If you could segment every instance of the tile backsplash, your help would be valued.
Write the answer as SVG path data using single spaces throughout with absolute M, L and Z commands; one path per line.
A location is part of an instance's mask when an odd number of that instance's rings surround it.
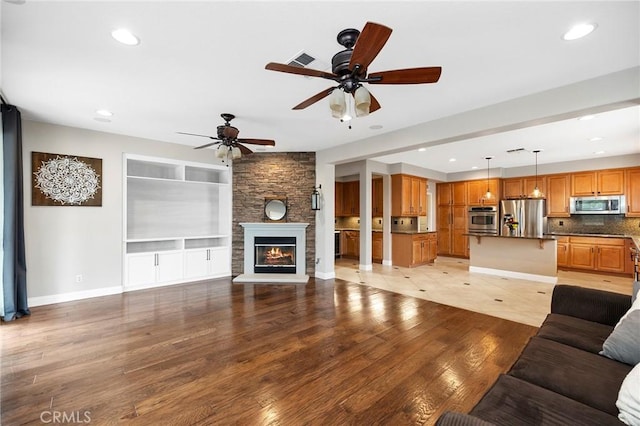
M 622 215 L 573 215 L 568 218 L 547 218 L 548 232 L 585 233 L 614 234 L 640 235 L 640 218 L 627 218 Z

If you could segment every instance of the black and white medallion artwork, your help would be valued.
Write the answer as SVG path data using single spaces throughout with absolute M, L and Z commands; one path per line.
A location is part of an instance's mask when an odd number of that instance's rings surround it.
M 32 205 L 37 206 L 102 206 L 101 180 L 102 168 L 102 160 L 93 158 L 67 155 L 32 152 Z

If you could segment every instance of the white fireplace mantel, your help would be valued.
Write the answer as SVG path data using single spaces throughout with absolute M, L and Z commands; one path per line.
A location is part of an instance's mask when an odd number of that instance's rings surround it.
M 310 223 L 300 223 L 278 222 L 271 223 L 267 222 L 249 223 L 239 223 L 244 229 L 244 268 L 243 273 L 234 278 L 232 282 L 239 283 L 307 283 L 309 278 L 306 274 L 306 229 Z M 254 273 L 254 261 L 253 257 L 254 245 L 254 237 L 265 237 L 263 236 L 280 237 L 296 237 L 296 274 Z

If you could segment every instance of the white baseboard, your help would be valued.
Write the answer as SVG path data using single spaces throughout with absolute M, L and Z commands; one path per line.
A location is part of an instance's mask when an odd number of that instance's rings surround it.
M 315 271 L 314 277 L 318 279 L 327 280 L 336 278 L 335 271 L 325 273 L 317 271 Z
M 557 284 L 558 278 L 553 276 L 549 276 L 525 273 L 510 271 L 488 268 L 473 266 L 469 266 L 469 272 L 473 272 L 492 275 L 500 276 L 510 278 L 528 280 L 532 281 L 536 281 L 553 284 Z
M 30 307 L 39 306 L 72 301 L 96 297 L 118 294 L 123 293 L 123 288 L 119 285 L 114 287 L 110 287 L 88 290 L 53 295 L 33 297 L 28 298 L 28 304 Z
M 382 265 L 385 266 L 391 266 L 393 265 L 391 260 L 384 260 L 383 258 L 382 263 Z
M 371 264 L 366 265 L 364 264 L 360 264 L 359 266 L 359 270 L 366 271 L 372 271 L 373 269 L 373 265 Z

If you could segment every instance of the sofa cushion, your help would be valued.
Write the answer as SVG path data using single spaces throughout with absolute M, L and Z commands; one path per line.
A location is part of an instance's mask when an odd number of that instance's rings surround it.
M 606 340 L 600 353 L 612 359 L 632 365 L 640 364 L 640 310 L 634 310 L 627 315 L 615 328 L 611 334 Z
M 534 336 L 508 374 L 558 393 L 612 415 L 617 416 L 618 410 L 615 405 L 619 389 L 625 377 L 631 370 L 631 366 L 601 356 L 550 340 Z
M 636 300 L 615 326 L 613 331 L 604 343 L 600 354 L 624 363 L 635 365 L 640 362 L 640 323 L 640 298 Z
M 541 326 L 537 336 L 551 340 L 594 353 L 598 353 L 602 350 L 602 346 L 604 342 L 613 330 L 612 326 L 565 315 L 557 314 L 549 314 Z
M 626 424 L 631 425 L 640 425 L 640 364 L 637 364 L 627 376 L 623 382 L 619 392 L 616 404 L 620 411 L 619 418 L 621 420 Z
M 623 425 L 616 417 L 543 388 L 532 384 L 509 375 L 501 375 L 493 386 L 483 397 L 469 414 L 498 425 L 577 425 L 583 426 L 590 425 Z

